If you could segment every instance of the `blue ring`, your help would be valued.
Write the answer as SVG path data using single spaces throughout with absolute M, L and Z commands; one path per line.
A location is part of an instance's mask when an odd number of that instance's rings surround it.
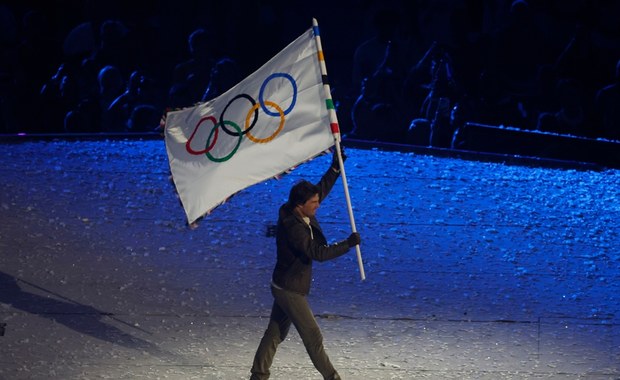
M 293 98 L 290 105 L 287 109 L 282 112 L 286 115 L 292 110 L 296 103 L 297 93 L 297 86 L 295 81 L 289 74 L 283 73 L 273 73 L 265 79 L 260 89 L 259 94 L 259 103 L 262 109 L 267 115 L 274 116 L 280 116 L 280 113 L 273 112 L 268 109 L 267 108 L 264 103 L 264 91 L 267 84 L 271 79 L 278 77 L 282 77 L 289 80 L 293 88 Z

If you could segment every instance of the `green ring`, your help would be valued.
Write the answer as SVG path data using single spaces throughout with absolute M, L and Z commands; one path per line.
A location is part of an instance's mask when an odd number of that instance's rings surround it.
M 228 155 L 221 158 L 215 158 L 209 151 L 205 154 L 211 161 L 216 162 L 223 162 L 228 160 L 235 154 L 239 147 L 243 136 L 241 129 L 237 124 L 226 119 L 223 123 L 231 126 L 237 130 L 238 134 L 238 141 L 235 147 Z M 208 146 L 213 135 L 217 129 L 222 123 L 218 123 L 214 125 L 211 131 L 206 143 Z

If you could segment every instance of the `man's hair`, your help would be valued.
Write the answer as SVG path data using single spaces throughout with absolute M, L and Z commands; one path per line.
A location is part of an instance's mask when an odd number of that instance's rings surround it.
M 312 197 L 319 193 L 319 187 L 306 180 L 299 180 L 291 189 L 289 195 L 288 203 L 292 208 L 298 205 L 302 205 Z

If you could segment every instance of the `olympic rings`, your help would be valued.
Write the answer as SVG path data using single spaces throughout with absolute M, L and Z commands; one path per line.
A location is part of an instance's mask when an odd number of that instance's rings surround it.
M 259 91 L 258 102 L 248 94 L 242 93 L 235 96 L 229 100 L 219 117 L 219 123 L 215 116 L 210 115 L 203 117 L 199 120 L 185 145 L 188 153 L 192 155 L 200 155 L 205 154 L 208 159 L 214 162 L 223 162 L 229 160 L 237 151 L 244 136 L 254 143 L 267 143 L 271 141 L 283 130 L 286 120 L 285 116 L 289 114 L 295 106 L 297 101 L 297 84 L 294 78 L 290 75 L 286 73 L 273 73 L 264 80 Z M 291 102 L 287 109 L 283 110 L 279 105 L 272 101 L 264 99 L 267 85 L 271 80 L 280 77 L 289 81 L 292 88 L 292 97 Z M 259 106 L 266 115 L 280 118 L 278 128 L 270 135 L 261 139 L 251 133 L 252 129 L 256 127 L 259 117 Z M 225 120 L 224 115 L 233 102 L 238 99 L 245 99 L 251 103 L 251 107 L 246 115 L 243 131 L 238 124 L 230 120 Z M 238 138 L 236 145 L 231 152 L 224 156 L 220 157 L 214 157 L 211 153 L 217 142 L 219 137 L 218 133 L 220 126 L 226 134 Z M 201 150 L 196 150 L 190 146 L 202 123 L 207 120 L 211 121 L 213 125 L 205 144 L 205 148 Z M 276 111 L 274 112 L 266 107 L 270 107 Z

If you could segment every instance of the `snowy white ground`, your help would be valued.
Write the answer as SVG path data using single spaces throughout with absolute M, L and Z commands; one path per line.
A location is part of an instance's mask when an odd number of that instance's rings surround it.
M 311 303 L 325 335 L 326 350 L 345 379 L 582 379 L 597 380 L 620 379 L 620 170 L 586 171 L 521 167 L 402 153 L 348 148 L 347 172 L 367 278 L 361 283 L 354 253 L 316 267 Z M 272 305 L 268 285 L 274 259 L 274 239 L 266 236 L 267 226 L 275 222 L 277 207 L 287 196 L 291 183 L 302 177 L 317 181 L 331 158 L 321 156 L 278 181 L 271 180 L 242 191 L 200 223 L 195 231 L 188 228 L 168 177 L 167 159 L 162 141 L 58 141 L 3 144 L 0 159 L 0 322 L 6 323 L 5 335 L 0 337 L 0 379 L 245 379 Z M 273 379 L 319 379 L 294 330 L 278 352 L 273 369 Z M 350 233 L 341 182 L 318 211 L 326 235 L 337 241 Z

